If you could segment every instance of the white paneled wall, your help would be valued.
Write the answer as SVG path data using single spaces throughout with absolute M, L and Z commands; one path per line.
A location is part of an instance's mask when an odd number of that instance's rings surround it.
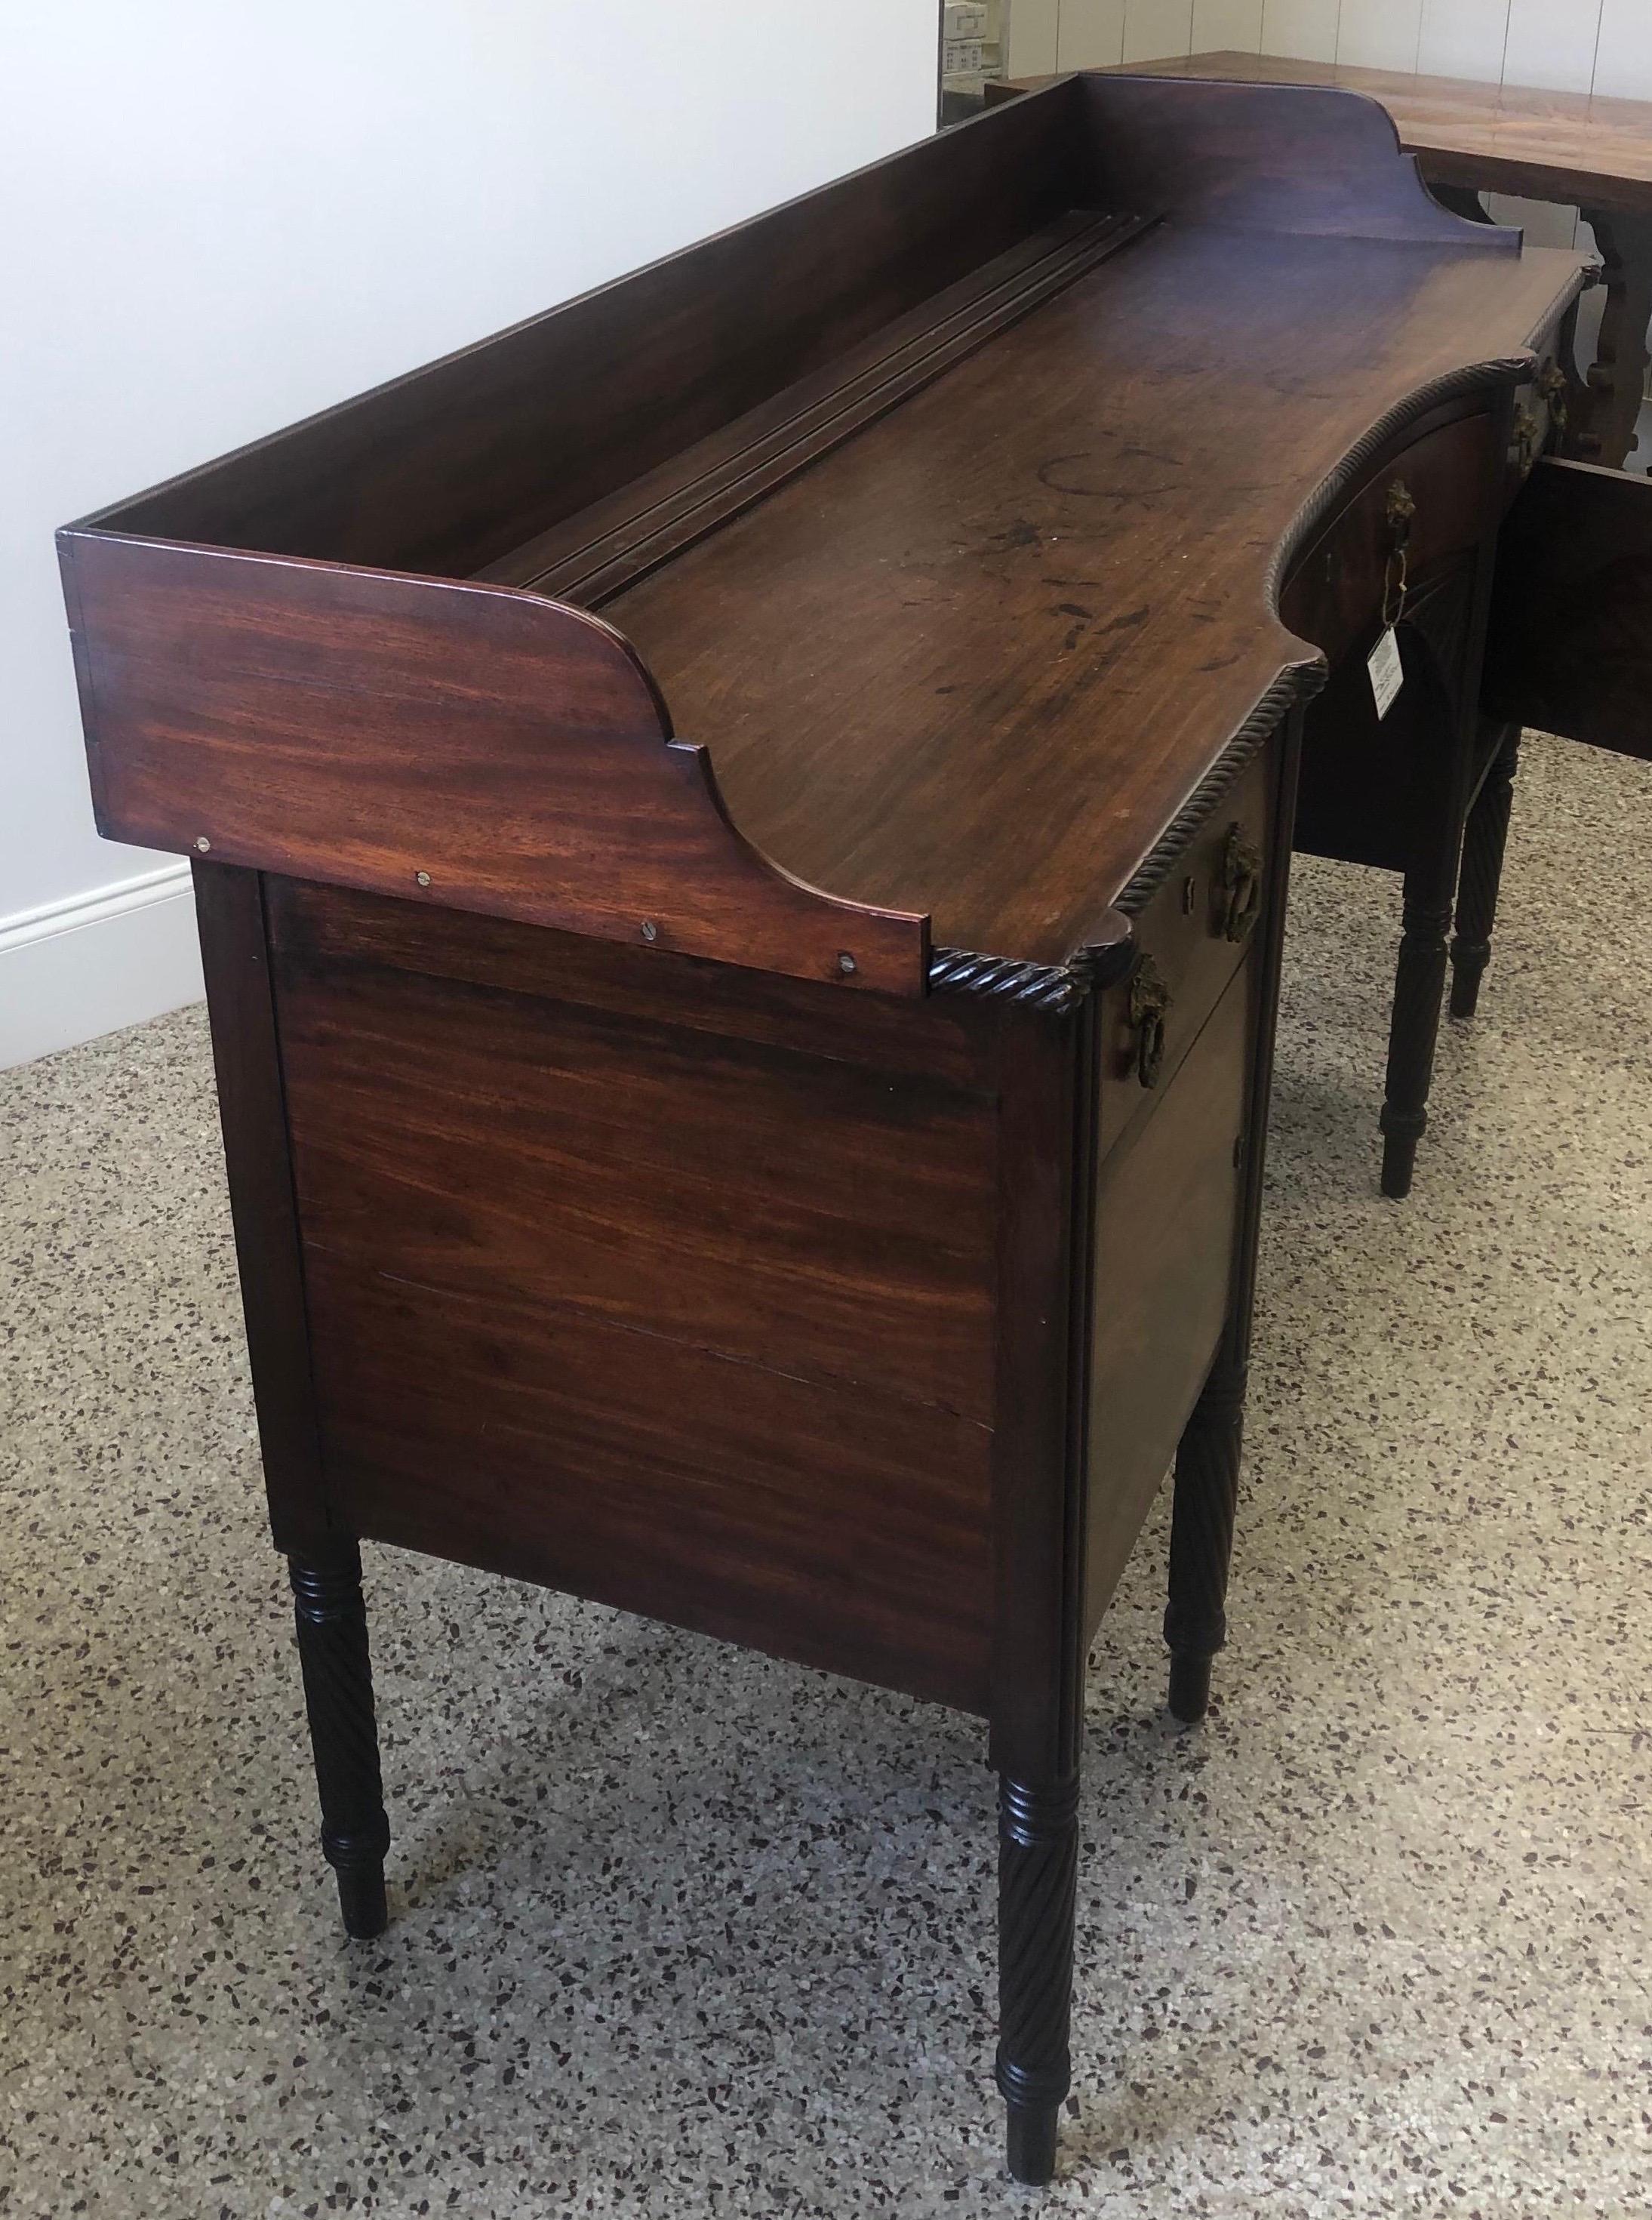
M 1600 18 L 1593 84 L 1596 89 L 1628 97 L 1652 100 L 1652 8 L 1647 0 L 1605 0 Z
M 1127 62 L 1192 51 L 1192 0 L 1127 0 L 1121 60 Z
M 1422 0 L 1374 0 L 1374 4 L 1352 4 L 1344 0 L 1339 12 L 1337 58 L 1340 64 L 1390 71 L 1414 71 L 1421 30 Z
M 1342 0 L 1266 0 L 1260 51 L 1318 61 L 1335 61 Z
M 1064 70 L 1105 66 L 1118 60 L 1122 53 L 1126 0 L 1063 0 L 1059 10 L 1057 67 Z
M 1652 0 L 1011 0 L 1009 66 L 1015 76 L 1168 58 L 1194 52 L 1235 49 L 1398 71 L 1412 71 L 1561 90 L 1652 99 Z

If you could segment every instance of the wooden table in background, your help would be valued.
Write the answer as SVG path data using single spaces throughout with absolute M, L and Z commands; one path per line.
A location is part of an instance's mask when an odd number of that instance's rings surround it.
M 1275 56 L 1219 51 L 1130 66 L 1125 73 L 1341 86 L 1372 97 L 1386 108 L 1432 190 L 1459 213 L 1479 214 L 1478 193 L 1493 190 L 1577 206 L 1594 233 L 1605 266 L 1606 296 L 1598 350 L 1564 450 L 1580 459 L 1621 468 L 1634 448 L 1649 359 L 1648 329 L 1652 319 L 1652 103 L 1489 84 L 1474 81 L 1332 65 Z

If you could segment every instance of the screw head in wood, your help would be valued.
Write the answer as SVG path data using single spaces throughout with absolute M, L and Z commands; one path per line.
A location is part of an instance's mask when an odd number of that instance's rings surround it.
M 204 835 L 196 837 L 194 845 L 198 852 L 206 853 L 209 851 L 211 845 L 210 839 Z
M 857 965 L 856 960 L 852 955 L 847 952 L 840 952 L 837 958 L 838 971 L 845 976 L 852 975 L 857 970 Z
M 420 870 L 415 873 L 416 883 L 422 888 L 428 888 L 432 882 L 430 875 L 427 870 Z
M 657 924 L 651 920 L 645 920 L 640 928 L 642 938 L 647 942 L 651 944 L 657 940 L 658 929 Z

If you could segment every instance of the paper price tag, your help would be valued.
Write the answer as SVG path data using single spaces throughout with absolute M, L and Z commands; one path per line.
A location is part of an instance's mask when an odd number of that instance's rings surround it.
M 1393 627 L 1387 627 L 1367 661 L 1379 720 L 1385 718 L 1401 689 L 1404 680 L 1403 664 Z

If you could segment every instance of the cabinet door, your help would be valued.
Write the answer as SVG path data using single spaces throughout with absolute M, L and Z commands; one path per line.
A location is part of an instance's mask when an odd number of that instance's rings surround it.
M 1485 708 L 1498 721 L 1516 723 L 1652 761 L 1652 480 L 1570 461 L 1546 458 L 1539 462 L 1508 515 L 1501 539 L 1483 688 Z

